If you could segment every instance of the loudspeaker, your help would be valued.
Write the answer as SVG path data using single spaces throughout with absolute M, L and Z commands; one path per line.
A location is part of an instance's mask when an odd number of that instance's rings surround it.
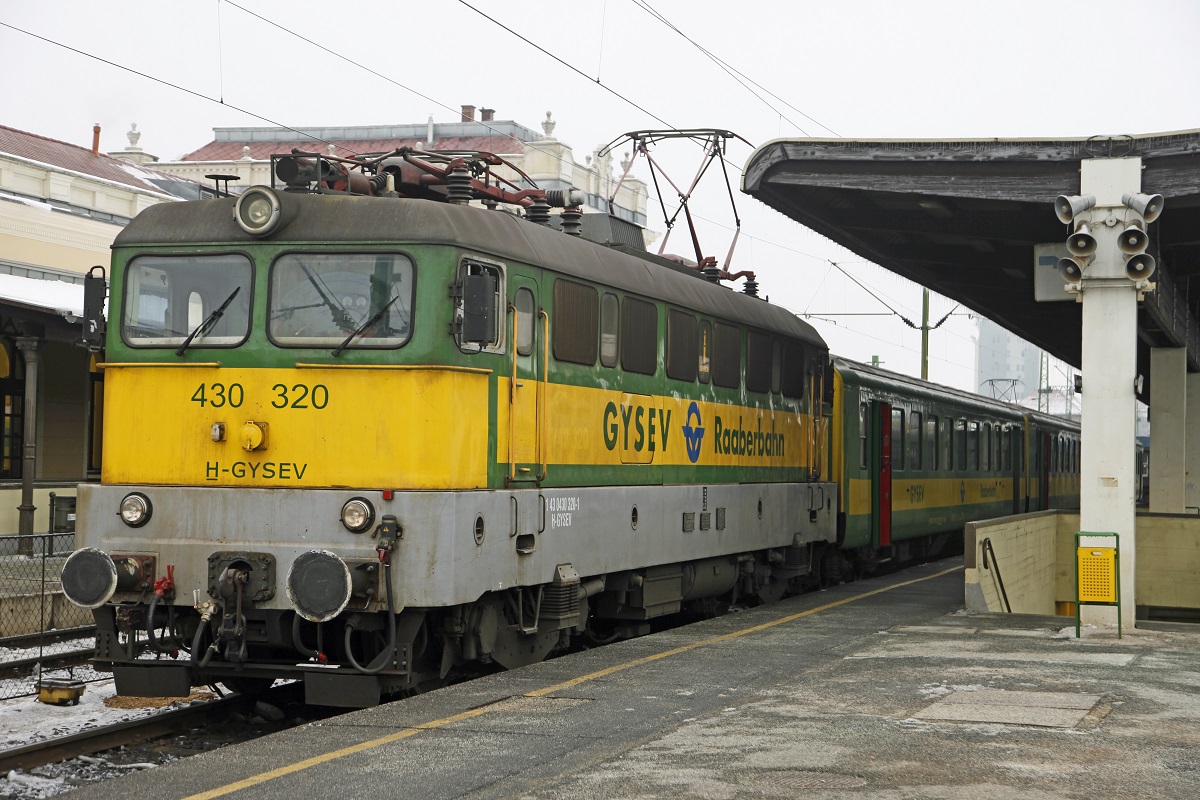
M 1144 251 L 1148 244 L 1148 235 L 1141 226 L 1134 222 L 1127 226 L 1123 232 L 1119 235 L 1117 241 L 1119 249 L 1124 253 L 1128 255 L 1134 255 Z
M 1090 209 L 1095 205 L 1096 199 L 1094 195 L 1071 196 L 1059 195 L 1055 202 L 1055 212 L 1062 223 L 1069 223 L 1077 216 Z
M 1097 243 L 1095 238 L 1090 234 L 1090 230 L 1086 224 L 1081 224 L 1077 230 L 1068 238 L 1066 245 L 1069 252 L 1075 256 L 1088 256 L 1094 254 L 1097 248 Z
M 1072 283 L 1077 283 L 1083 278 L 1083 270 L 1088 262 L 1081 259 L 1069 258 L 1061 258 L 1057 263 L 1057 268 L 1067 282 Z
M 1164 205 L 1164 197 L 1160 194 L 1147 194 L 1127 192 L 1122 195 L 1122 203 L 1142 216 L 1147 224 L 1154 222 L 1162 212 Z
M 1132 256 L 1127 259 L 1125 263 L 1126 274 L 1129 279 L 1134 281 L 1146 279 L 1152 275 L 1156 268 L 1156 263 L 1154 258 L 1147 253 L 1143 252 Z

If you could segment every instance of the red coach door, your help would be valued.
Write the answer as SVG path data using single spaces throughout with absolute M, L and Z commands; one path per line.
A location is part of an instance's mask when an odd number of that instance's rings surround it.
M 892 404 L 876 401 L 871 404 L 876 408 L 873 415 L 875 432 L 872 450 L 876 456 L 873 460 L 872 469 L 877 478 L 872 499 L 872 513 L 877 543 L 881 547 L 890 546 L 892 529 Z

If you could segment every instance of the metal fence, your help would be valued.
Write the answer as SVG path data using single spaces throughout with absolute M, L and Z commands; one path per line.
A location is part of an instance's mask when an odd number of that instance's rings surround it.
M 94 631 L 91 612 L 71 604 L 63 595 L 59 578 L 63 563 L 74 548 L 74 532 L 30 535 L 0 535 L 0 700 L 36 693 L 35 685 L 39 671 L 49 677 L 67 677 L 68 671 L 59 665 L 69 654 L 94 648 Z

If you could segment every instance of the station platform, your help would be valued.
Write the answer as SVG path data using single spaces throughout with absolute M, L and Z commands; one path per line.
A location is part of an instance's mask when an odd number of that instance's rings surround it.
M 1053 798 L 1179 798 L 1200 796 L 1200 634 L 1175 629 L 1129 630 L 1118 640 L 1115 630 L 1086 627 L 1076 640 L 1074 618 L 964 613 L 962 559 L 952 559 L 854 583 L 441 689 L 435 692 L 344 715 L 76 790 L 73 799 L 127 797 L 281 800 L 326 796 L 361 798 L 781 798 L 788 797 L 1049 800 Z

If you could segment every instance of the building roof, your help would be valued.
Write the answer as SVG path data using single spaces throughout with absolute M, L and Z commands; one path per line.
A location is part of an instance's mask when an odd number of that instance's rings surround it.
M 80 174 L 143 191 L 192 198 L 198 197 L 197 183 L 148 167 L 134 164 L 103 154 L 97 154 L 87 148 L 0 125 L 0 153 L 63 170 Z
M 216 128 L 214 141 L 182 157 L 180 161 L 211 161 L 238 160 L 248 156 L 255 160 L 266 160 L 273 154 L 290 152 L 294 148 L 327 155 L 330 145 L 336 146 L 333 155 L 344 157 L 373 153 L 386 153 L 401 147 L 415 147 L 419 142 L 423 149 L 442 151 L 482 151 L 505 155 L 524 154 L 526 144 L 546 137 L 511 121 L 490 121 L 311 128 Z

